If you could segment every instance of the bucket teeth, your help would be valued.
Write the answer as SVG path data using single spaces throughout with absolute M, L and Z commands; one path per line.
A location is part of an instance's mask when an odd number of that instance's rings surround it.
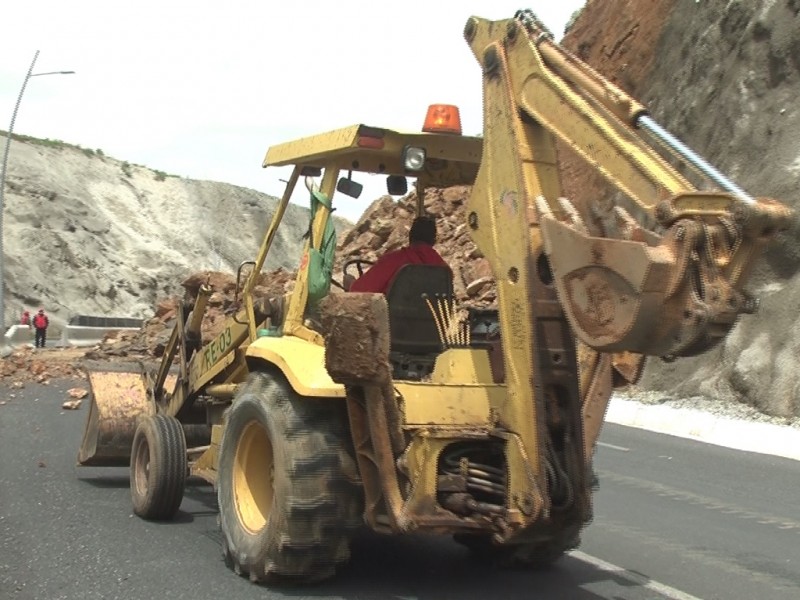
M 547 202 L 543 196 L 537 196 L 535 199 L 535 204 L 540 221 L 545 218 L 552 218 L 552 212 Z
M 620 238 L 626 240 L 640 240 L 642 236 L 642 229 L 639 223 L 622 207 L 617 205 L 613 208 L 613 212 Z
M 581 216 L 575 207 L 567 198 L 559 197 L 557 201 L 560 209 L 563 214 L 563 222 L 574 230 L 584 235 L 588 235 L 588 230 Z M 543 196 L 537 196 L 535 200 L 535 204 L 539 217 L 540 221 L 545 218 L 555 218 L 549 205 Z
M 586 235 L 589 232 L 581 216 L 572 203 L 566 197 L 560 197 L 558 200 L 559 205 L 566 218 L 567 223 L 575 230 Z

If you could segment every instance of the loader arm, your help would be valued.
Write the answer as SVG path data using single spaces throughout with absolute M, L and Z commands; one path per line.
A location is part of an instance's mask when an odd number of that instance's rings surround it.
M 289 179 L 283 196 L 276 208 L 250 272 L 242 287 L 241 302 L 227 319 L 218 335 L 206 344 L 202 344 L 201 327 L 211 290 L 207 285 L 201 285 L 191 310 L 182 303 L 178 307 L 175 326 L 166 344 L 158 367 L 153 371 L 143 364 L 129 364 L 123 370 L 94 367 L 90 374 L 92 401 L 78 458 L 79 464 L 89 466 L 128 464 L 136 421 L 140 416 L 159 414 L 176 418 L 184 424 L 199 424 L 206 418 L 205 409 L 196 402 L 200 396 L 208 396 L 221 403 L 228 402 L 248 373 L 246 353 L 248 347 L 258 336 L 258 328 L 268 319 L 282 318 L 281 310 L 275 308 L 269 298 L 255 298 L 253 293 L 259 276 L 301 172 L 301 167 L 296 166 Z M 193 438 L 187 428 L 187 439 Z M 274 327 L 284 325 L 273 322 Z
M 247 373 L 244 347 L 257 338 L 257 328 L 270 314 L 270 304 L 264 299 L 256 300 L 253 296 L 253 291 L 290 199 L 300 175 L 300 168 L 294 168 L 283 195 L 273 214 L 272 219 L 261 243 L 253 266 L 243 285 L 242 294 L 242 306 L 228 318 L 223 329 L 215 338 L 205 345 L 200 344 L 200 329 L 208 297 L 212 291 L 206 286 L 201 286 L 187 326 L 182 326 L 182 317 L 178 319 L 169 341 L 153 384 L 154 396 L 161 411 L 168 415 L 182 417 L 191 407 L 196 397 L 211 384 L 227 384 L 239 382 Z M 179 375 L 171 394 L 163 385 L 176 353 L 180 355 Z M 221 393 L 229 397 L 234 387 Z

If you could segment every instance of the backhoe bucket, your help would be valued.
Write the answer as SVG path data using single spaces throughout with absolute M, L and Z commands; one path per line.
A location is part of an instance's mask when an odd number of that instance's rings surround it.
M 78 456 L 78 464 L 85 466 L 124 466 L 129 464 L 131 448 L 138 417 L 155 414 L 155 406 L 148 388 L 148 377 L 143 367 L 138 371 L 109 370 L 110 365 L 103 365 L 100 370 L 87 369 L 91 393 L 91 403 L 88 414 L 83 439 Z M 122 367 L 128 369 L 135 366 L 130 364 Z

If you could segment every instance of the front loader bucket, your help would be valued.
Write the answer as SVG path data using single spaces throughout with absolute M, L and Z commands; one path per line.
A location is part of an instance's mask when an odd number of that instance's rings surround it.
M 131 448 L 138 417 L 142 415 L 155 415 L 155 405 L 147 387 L 148 378 L 143 367 L 138 371 L 109 370 L 110 365 L 104 365 L 97 370 L 87 368 L 91 393 L 91 403 L 88 414 L 83 439 L 78 456 L 78 464 L 85 466 L 124 466 L 129 464 Z M 123 367 L 129 369 L 136 366 L 128 364 Z

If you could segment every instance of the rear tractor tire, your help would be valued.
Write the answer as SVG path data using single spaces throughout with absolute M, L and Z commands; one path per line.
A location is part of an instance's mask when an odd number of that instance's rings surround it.
M 130 487 L 134 513 L 147 520 L 169 520 L 174 517 L 180 506 L 183 496 L 188 469 L 187 464 L 187 449 L 183 429 L 179 421 L 173 417 L 162 415 L 144 417 L 137 426 L 132 445 L 130 468 Z
M 361 524 L 362 501 L 355 463 L 348 450 L 345 404 L 335 399 L 309 398 L 297 395 L 279 373 L 253 372 L 235 399 L 228 414 L 220 448 L 217 486 L 224 555 L 227 564 L 238 574 L 248 576 L 252 581 L 276 584 L 317 582 L 332 577 L 337 566 L 350 559 L 349 541 Z

